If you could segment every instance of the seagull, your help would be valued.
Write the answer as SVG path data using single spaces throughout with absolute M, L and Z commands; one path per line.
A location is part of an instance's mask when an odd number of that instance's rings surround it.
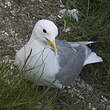
M 40 20 L 36 23 L 32 32 L 32 34 L 28 42 L 16 53 L 15 58 L 15 63 L 20 69 L 24 67 L 27 69 L 29 69 L 29 74 L 27 74 L 26 78 L 34 82 L 38 82 L 38 85 L 45 86 L 47 86 L 52 83 L 53 86 L 60 88 L 71 85 L 76 78 L 77 77 L 78 77 L 82 69 L 85 65 L 93 63 L 101 62 L 103 61 L 101 57 L 97 56 L 95 52 L 91 52 L 93 51 L 86 45 L 94 43 L 94 41 L 74 42 L 69 42 L 65 40 L 60 40 L 56 39 L 56 38 L 58 34 L 58 29 L 56 25 L 51 21 L 49 20 L 44 19 Z

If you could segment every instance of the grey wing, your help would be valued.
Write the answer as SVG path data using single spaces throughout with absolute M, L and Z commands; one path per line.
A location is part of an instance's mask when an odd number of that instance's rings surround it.
M 85 46 L 81 45 L 76 45 L 78 46 L 72 47 L 69 43 L 69 42 L 62 40 L 56 40 L 57 49 L 58 53 L 58 60 L 61 67 L 61 68 L 57 75 L 56 74 L 56 79 L 60 81 L 62 84 L 67 85 L 71 84 L 75 78 L 79 75 L 83 67 L 84 62 L 86 58 L 86 51 L 85 53 L 86 49 Z

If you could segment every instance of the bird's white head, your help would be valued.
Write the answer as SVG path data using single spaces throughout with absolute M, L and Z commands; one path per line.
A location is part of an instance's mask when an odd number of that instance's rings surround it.
M 53 51 L 56 51 L 56 48 L 55 39 L 58 34 L 58 28 L 57 27 L 52 21 L 43 19 L 44 20 L 40 20 L 36 23 L 32 33 L 32 36 L 31 37 L 36 40 L 38 40 L 42 42 L 48 42 L 48 43 L 51 47 Z

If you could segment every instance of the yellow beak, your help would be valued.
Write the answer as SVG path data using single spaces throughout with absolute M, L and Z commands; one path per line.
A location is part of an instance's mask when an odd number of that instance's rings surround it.
M 48 42 L 48 43 L 51 47 L 51 48 L 55 53 L 56 51 L 56 44 L 54 39 L 54 41 L 50 41 L 50 40 L 46 38 L 46 39 Z

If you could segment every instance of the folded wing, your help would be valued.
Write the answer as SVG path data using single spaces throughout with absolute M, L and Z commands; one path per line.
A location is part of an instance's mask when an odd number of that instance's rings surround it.
M 80 73 L 84 65 L 85 66 L 87 64 L 99 62 L 102 62 L 102 58 L 96 55 L 95 52 L 92 52 L 91 49 L 90 49 L 85 45 L 89 43 L 94 43 L 92 42 L 68 42 L 64 40 L 56 40 L 57 49 L 58 53 L 57 52 L 58 56 L 58 60 L 61 67 L 60 71 L 59 72 L 56 76 L 56 79 L 60 81 L 62 84 L 66 85 L 70 85 L 73 81 Z

